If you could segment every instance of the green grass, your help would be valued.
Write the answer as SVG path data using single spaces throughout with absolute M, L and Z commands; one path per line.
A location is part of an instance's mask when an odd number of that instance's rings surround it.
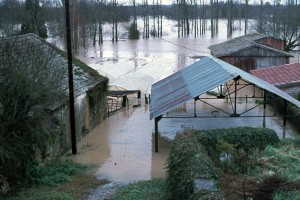
M 73 198 L 68 194 L 64 192 L 60 192 L 48 190 L 44 188 L 45 189 L 37 188 L 31 188 L 27 190 L 26 190 L 19 194 L 19 195 L 8 198 L 10 200 L 25 200 L 23 199 L 30 200 L 73 200 Z
M 274 196 L 273 200 L 295 200 L 300 199 L 300 191 L 293 191 L 295 192 L 281 193 L 276 193 Z
M 290 142 L 283 141 L 283 144 L 279 147 L 273 147 L 271 146 L 265 149 L 261 158 L 261 161 L 263 165 L 266 169 L 275 173 L 283 178 L 288 179 L 286 180 L 293 181 L 300 180 L 300 147 L 297 143 L 298 139 L 293 140 L 295 141 L 288 141 Z
M 163 200 L 165 195 L 165 184 L 166 184 L 164 179 L 152 179 L 154 180 L 145 181 L 141 181 L 136 183 L 130 184 L 124 187 L 118 191 L 117 192 L 112 198 L 114 200 L 141 200 L 139 199 L 146 200 Z
M 25 187 L 16 191 L 11 191 L 11 194 L 4 196 L 0 195 L 0 199 L 11 200 L 24 200 L 22 199 L 31 200 L 74 200 L 81 199 L 89 193 L 91 188 L 95 188 L 108 182 L 104 180 L 98 180 L 92 176 L 84 173 L 88 168 L 86 165 L 77 164 L 71 161 L 56 161 L 46 165 L 42 167 L 37 167 L 32 170 L 33 184 L 29 187 L 23 186 Z

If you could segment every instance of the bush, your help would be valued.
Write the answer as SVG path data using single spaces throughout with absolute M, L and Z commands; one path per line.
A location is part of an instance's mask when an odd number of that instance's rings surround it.
M 166 192 L 166 199 L 188 199 L 193 192 L 194 188 L 194 180 L 200 178 L 217 180 L 217 170 L 208 156 L 206 151 L 204 147 L 197 141 L 195 137 L 181 134 L 177 134 L 173 142 L 167 163 L 167 176 L 166 183 L 167 181 Z
M 265 128 L 239 127 L 235 128 L 223 129 L 218 129 L 207 131 L 197 131 L 195 134 L 199 143 L 203 145 L 207 151 L 209 156 L 211 157 L 216 164 L 226 170 L 230 170 L 242 172 L 246 172 L 250 167 L 255 167 L 257 158 L 261 151 L 265 149 L 269 145 L 278 145 L 280 141 L 275 131 Z
M 134 23 L 132 23 L 129 28 L 129 37 L 128 35 L 129 39 L 139 39 L 140 32 L 137 30 L 137 25 Z

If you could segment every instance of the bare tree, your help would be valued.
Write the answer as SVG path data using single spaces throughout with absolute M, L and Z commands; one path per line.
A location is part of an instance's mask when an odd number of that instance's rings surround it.
M 47 36 L 47 31 L 41 10 L 40 5 L 40 1 L 38 0 L 26 0 L 25 3 L 25 8 L 26 14 L 23 19 L 25 19 L 24 20 L 21 27 L 21 34 L 32 33 L 34 33 L 39 36 L 43 38 L 46 38 Z
M 18 34 L 20 30 L 18 25 L 21 23 L 22 16 L 24 13 L 24 9 L 21 3 L 17 0 L 4 0 L 1 2 L 0 0 L 0 37 L 3 36 L 8 36 Z
M 143 38 L 149 38 L 150 34 L 150 27 L 149 22 L 150 20 L 149 15 L 150 15 L 149 11 L 149 7 L 148 0 L 143 0 L 143 23 L 144 21 L 143 26 Z
M 272 10 L 270 4 L 268 3 L 264 6 L 261 0 L 259 19 L 258 17 L 256 22 L 256 30 L 261 33 L 280 38 L 285 41 L 285 51 L 291 51 L 300 44 L 300 16 L 297 14 L 300 12 L 300 8 L 294 0 L 289 0 L 286 5 L 281 5 L 275 2 Z

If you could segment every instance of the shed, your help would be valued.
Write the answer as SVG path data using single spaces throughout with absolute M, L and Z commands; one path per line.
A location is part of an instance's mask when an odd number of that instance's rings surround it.
M 264 91 L 264 109 L 266 102 L 266 93 L 269 92 L 274 94 L 283 100 L 299 107 L 300 107 L 300 102 L 271 84 L 252 75 L 219 59 L 212 57 L 204 57 L 197 62 L 159 81 L 152 85 L 151 92 L 150 119 L 155 119 L 155 151 L 158 152 L 158 146 L 157 142 L 158 134 L 158 123 L 161 118 L 164 118 L 164 114 L 173 109 L 191 100 L 199 100 L 200 95 L 223 84 L 231 81 L 235 89 L 233 90 L 234 100 L 234 106 L 233 113 L 228 113 L 228 117 L 242 117 L 244 113 L 238 113 L 236 108 L 237 90 L 239 80 L 241 80 L 249 85 L 260 88 Z M 223 98 L 231 94 L 221 92 L 220 98 Z
M 300 63 L 293 63 L 295 64 L 290 64 L 275 66 L 259 69 L 251 70 L 250 73 L 255 76 L 261 79 L 266 81 L 282 90 L 292 96 L 296 96 L 300 91 Z
M 70 134 L 68 96 L 68 60 L 65 52 L 57 48 L 43 39 L 33 34 L 26 34 L 24 35 L 9 37 L 0 39 L 0 69 L 4 69 L 8 67 L 13 67 L 29 80 L 34 79 L 33 81 L 25 82 L 34 86 L 34 82 L 51 85 L 57 91 L 57 95 L 62 94 L 55 99 L 52 104 L 47 106 L 49 116 L 43 121 L 43 125 L 50 130 L 58 128 L 54 137 L 56 141 L 53 154 L 63 153 L 71 147 Z M 74 93 L 75 99 L 76 128 L 77 142 L 86 134 L 106 117 L 106 94 L 108 82 L 107 78 L 100 75 L 94 70 L 74 57 L 73 64 Z M 43 81 L 56 76 L 60 77 L 55 81 Z
M 292 55 L 284 51 L 284 41 L 280 39 L 258 33 L 249 34 L 231 39 L 222 43 L 213 45 L 208 47 L 208 48 L 213 56 L 218 58 L 247 72 L 254 69 L 267 67 L 272 66 L 287 64 L 289 63 L 289 59 Z

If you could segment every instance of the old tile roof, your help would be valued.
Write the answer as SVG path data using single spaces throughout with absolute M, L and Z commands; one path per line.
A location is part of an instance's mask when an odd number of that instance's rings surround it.
M 57 87 L 57 91 L 61 91 L 67 95 L 69 94 L 68 87 L 68 62 L 66 53 L 47 42 L 44 39 L 40 38 L 34 34 L 27 34 L 23 35 L 4 38 L 0 38 L 0 65 L 11 62 L 7 59 L 16 59 L 19 66 L 19 68 L 27 68 L 35 62 L 44 65 L 43 61 L 46 62 L 49 76 L 57 76 L 61 77 L 61 82 L 51 87 Z M 108 81 L 107 78 L 102 76 L 96 71 L 80 61 L 74 58 L 73 63 L 73 71 L 74 93 L 75 97 L 80 95 L 92 88 L 98 84 L 103 81 Z M 64 103 L 69 100 L 67 98 L 63 99 L 55 105 L 54 105 L 49 109 L 54 110 Z M 27 76 L 31 76 L 28 73 Z
M 233 54 L 252 47 L 258 47 L 270 50 L 282 55 L 291 57 L 293 56 L 285 52 L 262 44 L 258 42 L 259 40 L 270 37 L 270 36 L 265 35 L 258 33 L 254 33 L 249 34 L 239 37 L 233 38 L 222 43 L 217 44 L 209 46 L 208 48 L 211 52 L 213 56 L 217 57 L 221 57 L 231 55 Z
M 270 67 L 251 70 L 250 73 L 257 77 L 266 81 L 274 85 L 278 86 L 295 83 L 299 83 L 300 81 L 300 63 L 295 63 L 293 64 L 287 64 L 278 66 L 274 66 Z

